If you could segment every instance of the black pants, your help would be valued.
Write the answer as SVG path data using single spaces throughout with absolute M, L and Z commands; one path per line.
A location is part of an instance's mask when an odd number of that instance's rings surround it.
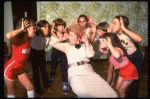
M 44 87 L 45 88 L 49 88 L 49 83 L 48 74 L 46 70 L 46 65 L 45 50 L 44 49 L 39 51 L 32 48 L 31 49 L 31 54 L 30 52 L 31 58 L 31 63 L 33 72 L 33 76 L 34 88 L 35 86 L 36 93 L 42 93 L 42 91 L 40 81 L 40 73 L 41 71 L 42 80 Z
M 136 51 L 132 54 L 127 56 L 130 61 L 134 64 L 137 69 L 139 77 L 140 80 L 140 75 L 143 64 L 144 59 L 140 51 L 136 50 L 138 51 Z M 139 87 L 139 80 L 134 80 L 131 85 L 130 88 L 128 95 L 127 99 L 128 98 L 137 98 L 138 97 Z

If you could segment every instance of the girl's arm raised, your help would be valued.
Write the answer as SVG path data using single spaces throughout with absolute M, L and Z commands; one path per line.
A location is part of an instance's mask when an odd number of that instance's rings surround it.
M 22 27 L 21 28 L 7 33 L 6 36 L 10 43 L 14 43 L 15 41 L 15 37 L 20 33 L 24 31 L 30 24 L 27 24 L 29 23 L 25 20 L 24 22 L 22 18 Z
M 50 40 L 49 45 L 50 45 L 59 50 L 66 53 L 67 51 L 68 43 L 61 43 L 61 42 L 57 37 L 56 39 L 53 35 L 51 38 L 50 36 Z
M 93 21 L 93 18 L 89 15 L 88 14 L 89 23 L 91 23 L 95 26 L 99 25 L 98 24 L 98 22 Z
M 55 22 L 52 22 L 51 27 L 52 27 L 51 30 L 51 35 L 52 35 L 57 38 L 59 37 L 54 33 L 54 30 Z
M 89 42 L 88 37 L 87 35 L 83 35 L 81 39 L 78 39 L 81 41 L 85 43 L 87 56 L 88 58 L 93 57 L 95 53 L 92 46 Z
M 143 38 L 139 35 L 134 32 L 131 31 L 127 29 L 124 25 L 124 23 L 122 17 L 120 17 L 120 21 L 122 30 L 130 36 L 135 42 L 140 43 L 143 41 Z
M 112 55 L 116 58 L 118 59 L 121 55 L 121 54 L 117 49 L 116 51 L 115 47 L 112 46 L 111 40 L 108 36 L 107 39 L 107 43 Z

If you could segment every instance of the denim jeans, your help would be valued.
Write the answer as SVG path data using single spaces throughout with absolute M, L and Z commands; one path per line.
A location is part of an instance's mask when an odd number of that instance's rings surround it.
M 130 61 L 134 64 L 137 69 L 139 77 L 140 80 L 140 75 L 143 64 L 143 62 L 144 60 L 142 55 L 140 51 L 136 50 L 138 51 L 136 51 L 132 54 L 127 56 Z M 139 80 L 134 80 L 130 87 L 129 94 L 128 93 L 128 98 L 137 98 L 139 89 Z
M 51 61 L 51 68 L 50 79 L 53 79 L 53 81 L 55 77 L 55 73 L 57 68 L 58 58 L 60 59 L 60 63 L 62 75 L 62 85 L 66 84 L 67 86 L 68 84 L 68 79 L 67 66 L 68 62 L 67 64 L 67 58 L 65 53 L 58 51 L 53 51 L 53 50 L 52 48 Z

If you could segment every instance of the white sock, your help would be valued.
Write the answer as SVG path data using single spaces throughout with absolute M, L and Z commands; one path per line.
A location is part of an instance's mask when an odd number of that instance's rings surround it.
M 7 98 L 15 98 L 15 95 L 7 95 Z
M 35 98 L 34 94 L 34 90 L 29 90 L 31 91 L 27 91 L 28 98 Z

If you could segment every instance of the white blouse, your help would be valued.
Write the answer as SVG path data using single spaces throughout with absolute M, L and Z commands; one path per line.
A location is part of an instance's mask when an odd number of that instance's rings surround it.
M 75 45 L 70 45 L 67 41 L 66 43 L 62 43 L 59 41 L 60 40 L 52 36 L 50 39 L 50 40 L 49 44 L 55 48 L 65 53 L 66 53 L 67 58 L 68 60 L 68 64 L 71 64 L 77 62 L 84 61 L 88 62 L 90 61 L 89 58 L 93 57 L 95 53 L 92 46 L 90 44 L 90 47 L 88 48 L 84 45 L 86 44 L 82 44 L 80 48 L 79 49 L 75 48 Z
M 131 38 L 124 34 L 120 35 L 118 35 L 119 39 L 120 39 L 123 46 L 127 51 L 127 54 L 130 55 L 134 53 L 137 49 L 134 44 L 131 40 Z

